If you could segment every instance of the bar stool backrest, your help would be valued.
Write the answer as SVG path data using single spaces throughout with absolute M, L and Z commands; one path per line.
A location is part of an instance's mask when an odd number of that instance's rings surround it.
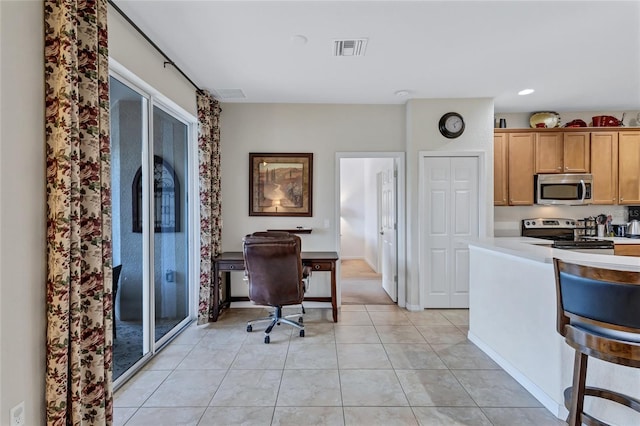
M 554 259 L 556 279 L 557 309 L 557 332 L 566 337 L 571 326 L 589 333 L 606 338 L 630 342 L 640 342 L 640 272 L 615 270 L 581 265 L 564 262 L 558 259 Z M 598 356 L 594 352 L 589 355 Z

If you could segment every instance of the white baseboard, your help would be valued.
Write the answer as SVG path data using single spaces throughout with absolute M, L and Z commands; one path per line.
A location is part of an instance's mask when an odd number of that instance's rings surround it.
M 568 410 L 562 405 L 558 403 L 539 387 L 525 376 L 509 362 L 489 347 L 479 338 L 470 331 L 468 333 L 468 339 L 485 353 L 530 393 L 546 408 L 555 416 L 559 419 L 564 420 L 568 417 Z
M 412 312 L 421 311 L 424 309 L 419 305 L 406 304 L 405 307 L 408 311 L 414 311 Z

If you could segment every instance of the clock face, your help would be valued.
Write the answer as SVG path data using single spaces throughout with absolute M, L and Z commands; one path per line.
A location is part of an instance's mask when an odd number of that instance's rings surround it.
M 443 115 L 440 120 L 439 125 L 439 129 L 442 135 L 448 138 L 456 138 L 460 136 L 464 131 L 465 125 L 464 121 L 461 115 L 454 112 L 450 112 Z
M 445 122 L 445 128 L 450 132 L 455 133 L 462 129 L 463 125 L 463 121 L 461 117 L 457 116 L 450 116 Z

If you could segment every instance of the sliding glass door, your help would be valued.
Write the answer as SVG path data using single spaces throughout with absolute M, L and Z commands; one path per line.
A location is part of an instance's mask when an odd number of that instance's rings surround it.
M 191 126 L 189 122 L 143 90 L 117 75 L 112 75 L 110 80 L 112 171 L 113 253 L 114 277 L 114 341 L 113 374 L 116 386 L 151 358 L 155 352 L 192 318 L 190 256 L 192 251 L 189 246 L 190 218 L 189 200 Z
M 155 341 L 158 341 L 189 315 L 188 232 L 187 198 L 188 154 L 188 126 L 155 105 L 153 111 L 153 134 L 154 162 L 153 179 L 154 195 L 153 199 L 154 241 L 153 245 L 155 310 Z

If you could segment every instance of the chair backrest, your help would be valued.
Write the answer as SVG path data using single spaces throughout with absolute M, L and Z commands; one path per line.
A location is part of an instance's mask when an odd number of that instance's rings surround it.
M 119 280 L 120 272 L 121 274 L 122 265 L 116 265 L 118 266 L 114 266 L 112 270 L 112 282 L 114 287 L 117 288 Z
M 250 235 L 245 236 L 243 240 L 243 253 L 246 273 L 249 283 L 249 299 L 255 303 L 273 306 L 281 306 L 301 303 L 304 297 L 303 270 L 301 258 L 301 240 L 297 235 L 281 232 L 257 232 Z
M 556 282 L 557 306 L 557 332 L 566 337 L 570 333 L 570 328 L 577 328 L 585 332 L 603 337 L 622 341 L 635 342 L 640 341 L 640 310 L 638 304 L 640 300 L 640 272 L 616 270 L 587 266 L 564 262 L 558 259 L 554 259 Z

